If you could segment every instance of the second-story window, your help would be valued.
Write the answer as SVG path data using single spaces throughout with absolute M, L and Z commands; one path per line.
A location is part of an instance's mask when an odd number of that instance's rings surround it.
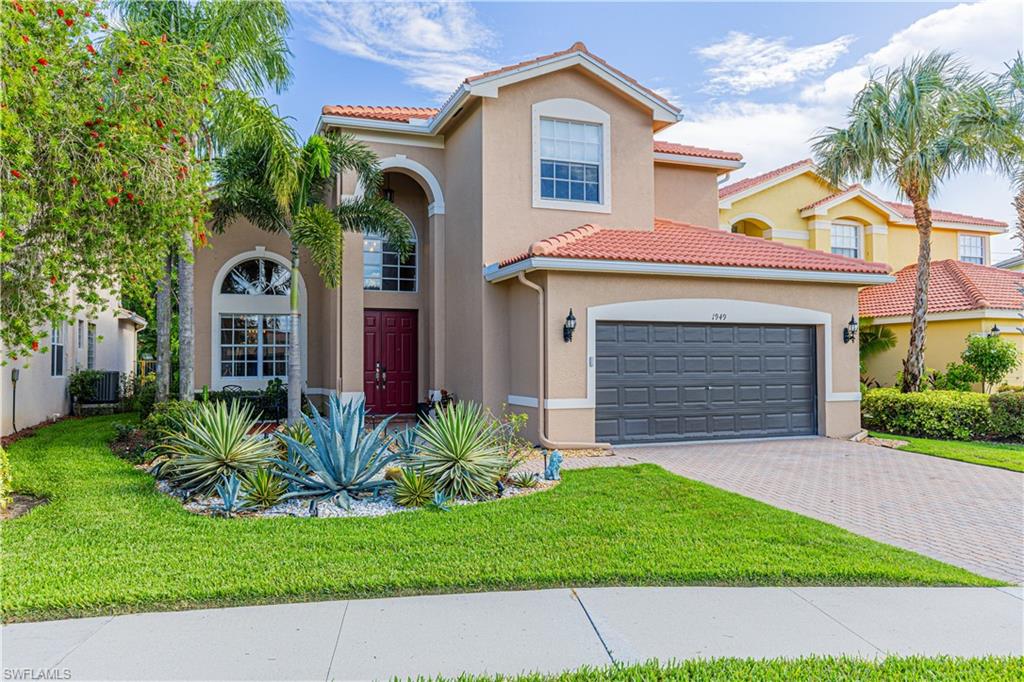
M 976 235 L 959 234 L 958 239 L 959 260 L 970 263 L 980 264 L 984 264 L 984 246 L 983 237 Z
M 410 224 L 410 246 L 408 255 L 402 259 L 396 246 L 384 240 L 381 236 L 371 233 L 365 234 L 363 240 L 363 284 L 364 290 L 371 291 L 400 292 L 417 292 L 417 242 L 415 229 Z
M 860 226 L 852 223 L 833 223 L 831 227 L 831 253 L 856 258 L 861 258 L 860 239 Z
M 598 124 L 586 123 L 548 118 L 540 118 L 540 168 L 541 198 L 548 199 L 601 203 L 602 126 Z

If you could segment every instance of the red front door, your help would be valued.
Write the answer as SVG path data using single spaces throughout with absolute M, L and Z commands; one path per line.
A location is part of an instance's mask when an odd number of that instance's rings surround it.
M 417 311 L 411 310 L 365 309 L 364 314 L 364 389 L 367 411 L 377 414 L 414 413 L 417 401 L 417 340 L 418 336 Z

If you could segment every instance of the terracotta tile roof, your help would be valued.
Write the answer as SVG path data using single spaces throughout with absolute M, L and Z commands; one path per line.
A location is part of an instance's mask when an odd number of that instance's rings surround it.
M 322 109 L 322 115 L 338 116 L 407 123 L 414 119 L 429 119 L 438 113 L 438 109 L 423 107 L 382 106 L 342 105 L 325 105 Z
M 657 140 L 653 142 L 653 150 L 657 153 L 662 153 L 695 156 L 705 158 L 735 161 L 740 161 L 744 157 L 740 153 L 673 143 Z
M 678 107 L 672 104 L 665 98 L 654 91 L 642 85 L 638 81 L 622 72 L 588 50 L 583 42 L 577 41 L 567 49 L 555 52 L 472 76 L 465 79 L 465 83 L 470 84 L 476 81 L 534 65 L 535 64 L 576 52 L 585 54 L 631 84 L 675 111 L 679 111 Z
M 799 209 L 801 211 L 811 209 L 827 203 L 835 199 L 848 193 L 863 189 L 862 185 L 858 183 L 850 186 L 845 190 L 834 193 L 805 206 Z
M 936 221 L 977 225 L 982 225 L 994 227 L 1007 227 L 1007 223 L 991 219 L 952 212 L 932 208 L 932 219 Z M 913 206 L 908 204 L 886 201 L 890 206 L 905 218 L 912 219 L 914 218 Z
M 813 164 L 812 159 L 804 159 L 769 171 L 762 174 L 741 180 L 719 188 L 719 198 L 725 198 L 783 175 L 795 170 L 801 166 L 806 165 Z
M 1017 287 L 1024 283 L 1024 273 L 952 260 L 931 262 L 928 292 L 928 312 L 933 313 L 991 308 L 1002 309 L 1024 309 L 1024 297 L 1017 291 Z M 859 292 L 859 307 L 861 316 L 872 317 L 905 316 L 912 314 L 917 268 L 916 264 L 906 267 L 895 273 L 896 282 L 868 287 Z
M 610 229 L 588 224 L 532 244 L 528 251 L 498 264 L 503 267 L 535 256 L 717 266 L 784 269 L 874 274 L 887 274 L 890 269 L 887 264 L 869 262 L 778 243 L 723 231 L 659 218 L 655 222 L 653 230 Z

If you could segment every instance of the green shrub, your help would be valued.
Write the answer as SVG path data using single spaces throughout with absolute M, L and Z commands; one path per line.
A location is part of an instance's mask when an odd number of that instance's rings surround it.
M 153 406 L 148 416 L 144 419 L 142 428 L 147 438 L 155 442 L 182 430 L 186 421 L 198 408 L 199 403 L 174 400 L 169 400 Z
M 972 366 L 961 363 L 952 362 L 947 364 L 945 374 L 934 369 L 927 374 L 927 381 L 931 388 L 935 390 L 962 391 L 971 391 L 973 384 L 980 381 L 980 377 L 977 372 Z
M 902 393 L 896 388 L 871 389 L 864 395 L 861 404 L 862 420 L 865 427 L 873 430 L 902 435 L 943 439 L 966 440 L 986 437 L 992 430 L 988 396 L 979 393 L 952 391 L 929 391 L 918 393 Z
M 97 384 L 104 374 L 98 370 L 80 369 L 71 373 L 68 382 L 68 390 L 69 394 L 75 401 L 80 403 L 89 401 L 94 398 Z
M 11 500 L 11 475 L 9 459 L 6 452 L 2 446 L 0 446 L 0 512 L 5 511 L 9 505 Z
M 422 473 L 412 469 L 399 469 L 392 479 L 395 483 L 394 500 L 398 505 L 408 507 L 421 507 L 430 503 L 434 496 L 436 488 L 434 481 Z
M 156 400 L 156 381 L 148 381 L 141 384 L 135 394 L 134 400 L 135 406 L 139 413 L 140 418 L 144 420 L 150 416 L 155 408 Z
M 185 417 L 180 431 L 166 437 L 160 446 L 160 451 L 169 458 L 161 469 L 178 487 L 201 494 L 210 494 L 222 480 L 233 475 L 244 475 L 255 470 L 277 454 L 272 439 L 248 435 L 256 424 L 251 407 L 233 403 L 218 402 L 207 404 L 197 404 L 193 411 Z
M 972 335 L 967 338 L 967 346 L 961 354 L 961 359 L 975 369 L 982 385 L 982 391 L 987 392 L 995 385 L 1003 380 L 1021 362 L 1020 355 L 1015 344 L 1011 341 L 996 336 L 984 335 Z
M 131 423 L 115 422 L 113 426 L 115 431 L 115 438 L 110 442 L 111 451 L 117 456 L 134 464 L 141 464 L 146 462 L 151 458 L 149 454 L 156 442 L 149 438 L 146 432 L 135 424 Z
M 459 402 L 437 410 L 436 414 L 419 427 L 419 443 L 417 451 L 409 460 L 414 467 L 435 480 L 439 491 L 448 497 L 471 498 L 495 492 L 500 478 L 507 471 L 508 457 L 499 444 L 496 433 L 498 427 L 480 405 L 472 402 Z
M 999 438 L 1024 441 L 1024 391 L 1007 391 L 994 394 L 989 397 L 993 435 Z

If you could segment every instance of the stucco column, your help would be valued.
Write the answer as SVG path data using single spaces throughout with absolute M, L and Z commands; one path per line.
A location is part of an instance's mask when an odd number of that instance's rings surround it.
M 865 259 L 877 262 L 888 262 L 888 230 L 887 225 L 881 224 L 875 224 L 864 227 L 865 255 Z
M 340 369 L 337 384 L 339 393 L 361 393 L 363 389 L 363 280 L 363 234 L 349 232 L 344 235 L 343 271 L 343 280 L 340 292 L 339 326 L 340 330 Z
M 809 240 L 808 248 L 816 250 L 823 251 L 827 253 L 831 251 L 831 223 L 826 220 L 811 220 L 808 226 Z
M 430 269 L 431 283 L 431 299 L 429 303 L 429 318 L 430 348 L 429 389 L 440 389 L 445 387 L 445 303 L 446 299 L 444 259 L 445 249 L 444 213 L 435 212 L 433 204 L 429 210 L 428 225 L 431 259 Z

